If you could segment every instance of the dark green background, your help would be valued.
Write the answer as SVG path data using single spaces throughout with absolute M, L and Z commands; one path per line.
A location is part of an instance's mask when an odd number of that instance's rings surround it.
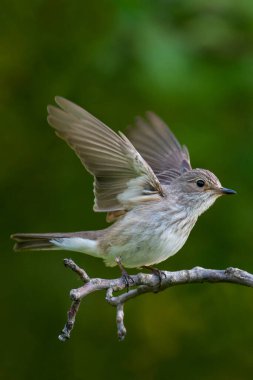
M 174 270 L 199 266 L 219 269 L 234 266 L 253 272 L 253 228 L 252 224 L 253 152 L 252 104 L 253 96 L 253 4 L 251 0 L 237 1 L 216 0 L 212 1 L 81 1 L 5 0 L 1 2 L 0 25 L 0 91 L 1 137 L 0 195 L 1 203 L 1 269 L 1 379 L 76 379 L 92 378 L 151 379 L 165 377 L 175 379 L 252 379 L 253 363 L 253 290 L 229 284 L 203 284 L 178 287 L 157 295 L 142 296 L 126 305 L 127 339 L 121 343 L 116 340 L 115 310 L 106 304 L 103 293 L 91 295 L 82 305 L 71 340 L 62 345 L 56 338 L 65 322 L 69 290 L 82 284 L 78 278 L 63 267 L 62 260 L 65 256 L 74 258 L 92 276 L 118 277 L 118 269 L 105 268 L 102 262 L 81 254 L 64 252 L 14 253 L 9 238 L 11 232 L 69 231 L 102 228 L 106 225 L 103 214 L 93 214 L 92 178 L 84 170 L 72 151 L 57 138 L 46 122 L 46 105 L 53 102 L 54 95 L 62 95 L 83 106 L 116 130 L 124 130 L 137 114 L 153 109 L 166 120 L 182 143 L 186 143 L 190 151 L 193 167 L 206 167 L 215 172 L 224 186 L 236 189 L 239 196 L 220 199 L 199 221 L 181 252 L 159 267 Z

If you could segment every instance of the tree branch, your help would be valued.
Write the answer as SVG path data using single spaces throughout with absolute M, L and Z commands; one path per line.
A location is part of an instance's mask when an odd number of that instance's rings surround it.
M 131 280 L 127 284 L 123 277 L 116 279 L 110 279 L 90 278 L 87 273 L 70 259 L 64 259 L 64 263 L 66 267 L 74 271 L 81 279 L 85 283 L 80 288 L 71 290 L 70 295 L 72 303 L 67 315 L 67 322 L 58 338 L 63 342 L 70 338 L 70 334 L 74 326 L 76 316 L 81 302 L 83 298 L 92 293 L 101 290 L 106 291 L 106 301 L 111 305 L 116 307 L 116 314 L 117 332 L 119 340 L 123 340 L 126 335 L 126 329 L 124 325 L 124 305 L 127 301 L 144 293 L 157 293 L 173 286 L 191 283 L 200 283 L 204 282 L 215 283 L 226 282 L 251 287 L 253 287 L 253 275 L 245 271 L 235 268 L 228 268 L 224 270 L 204 269 L 206 268 L 196 267 L 190 270 L 183 270 L 172 272 L 166 271 L 162 271 L 163 275 L 159 277 L 155 273 L 151 274 L 140 273 L 130 276 Z M 113 294 L 123 290 L 127 291 L 117 295 Z M 134 288 L 128 291 L 129 287 Z

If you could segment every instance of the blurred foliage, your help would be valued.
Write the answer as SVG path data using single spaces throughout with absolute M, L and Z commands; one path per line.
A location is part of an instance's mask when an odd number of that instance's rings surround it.
M 97 1 L 2 0 L 0 18 L 0 75 L 1 151 L 0 181 L 2 254 L 1 331 L 2 345 L 0 379 L 51 379 L 60 378 L 76 380 L 86 378 L 152 379 L 167 376 L 176 379 L 252 379 L 253 332 L 251 324 L 253 316 L 252 290 L 230 285 L 202 285 L 174 288 L 158 295 L 144 296 L 129 303 L 126 308 L 127 339 L 122 343 L 117 342 L 113 308 L 107 306 L 102 294 L 91 296 L 82 306 L 71 340 L 64 345 L 57 341 L 58 330 L 65 324 L 65 314 L 70 302 L 68 296 L 69 289 L 80 285 L 79 280 L 62 266 L 63 252 L 13 254 L 9 236 L 11 232 L 66 231 L 104 228 L 104 215 L 93 213 L 92 180 L 66 145 L 56 138 L 46 122 L 46 106 L 58 94 L 79 103 L 116 130 L 125 128 L 135 116 L 151 109 L 168 122 L 179 139 L 188 146 L 194 167 L 204 167 L 214 171 L 225 186 L 235 188 L 239 196 L 221 200 L 201 218 L 181 252 L 159 267 L 173 270 L 201 266 L 215 268 L 234 266 L 253 272 L 252 208 L 253 137 L 252 118 L 253 78 L 253 3 L 249 0 L 212 0 L 107 1 Z M 118 277 L 118 270 L 105 268 L 101 261 L 75 253 L 68 254 L 94 276 Z

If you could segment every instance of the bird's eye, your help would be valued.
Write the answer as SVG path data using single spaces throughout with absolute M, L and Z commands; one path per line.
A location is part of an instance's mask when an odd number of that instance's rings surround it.
M 198 187 L 203 187 L 205 184 L 206 183 L 202 180 L 197 180 L 196 183 Z

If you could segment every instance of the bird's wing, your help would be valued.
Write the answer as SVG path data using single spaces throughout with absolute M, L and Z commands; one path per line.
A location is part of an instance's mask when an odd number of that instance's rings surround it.
M 188 150 L 186 146 L 181 146 L 177 139 L 166 124 L 155 114 L 151 112 L 147 112 L 147 120 L 140 117 L 136 117 L 136 125 L 134 128 L 130 128 L 127 134 L 128 137 L 138 151 L 153 170 L 159 180 L 163 184 L 169 184 L 174 178 L 191 169 L 190 158 Z
M 159 181 L 153 171 L 137 151 L 128 139 L 121 133 L 117 134 L 96 118 L 80 107 L 69 101 L 60 97 L 56 97 L 56 103 L 61 107 L 48 106 L 48 122 L 55 129 L 58 136 L 66 141 L 75 152 L 85 167 L 94 177 L 94 191 L 95 197 L 94 210 L 112 212 L 112 216 L 115 210 L 126 210 L 139 203 L 159 199 L 164 195 Z

